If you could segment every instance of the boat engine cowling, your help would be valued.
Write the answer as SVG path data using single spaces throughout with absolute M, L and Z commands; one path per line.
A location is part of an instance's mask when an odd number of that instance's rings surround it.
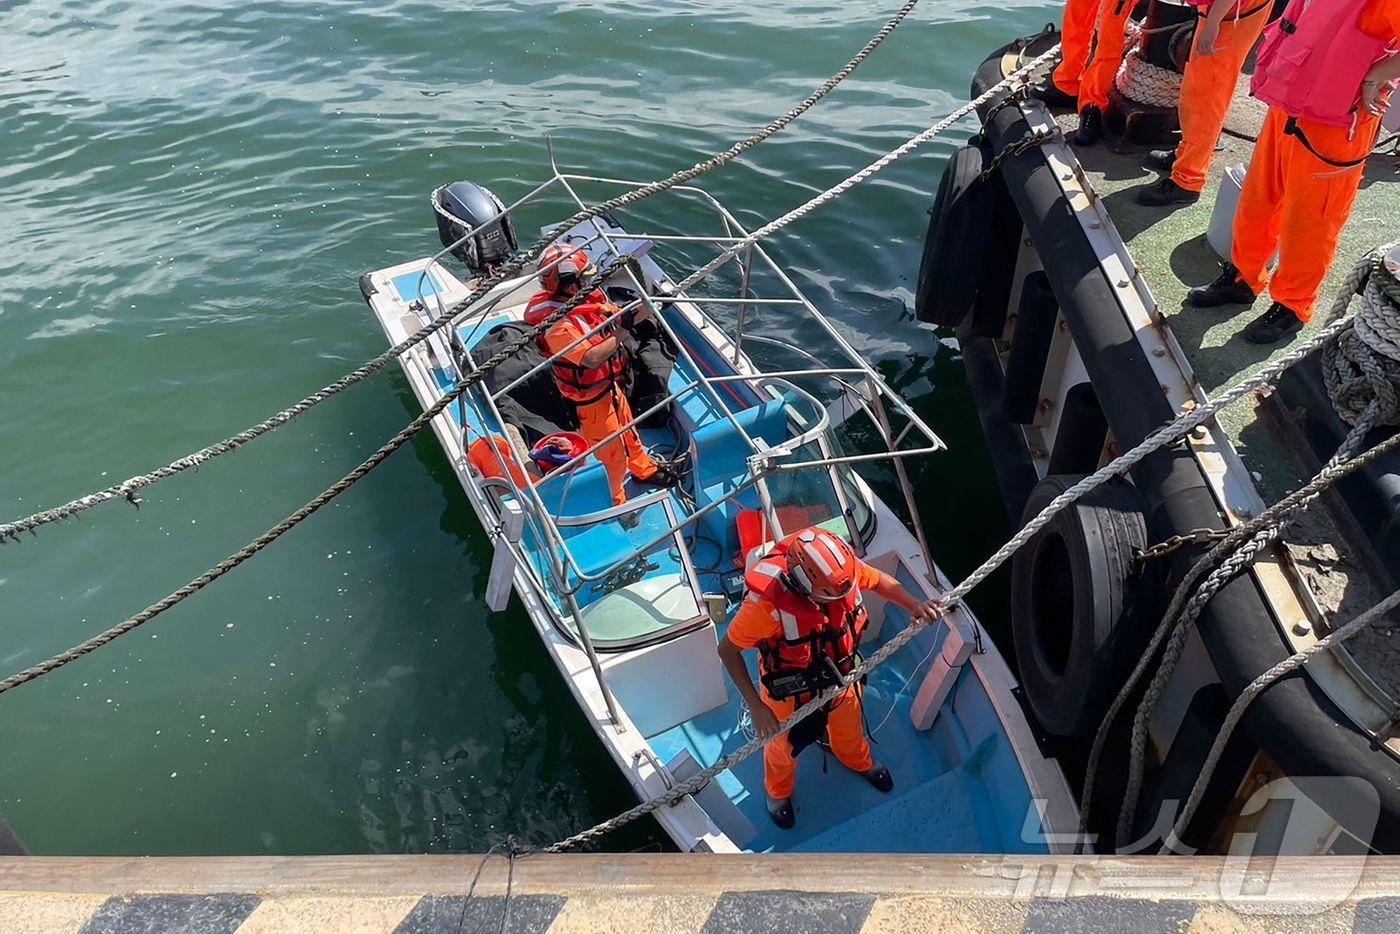
M 506 214 L 502 201 L 487 188 L 469 181 L 459 181 L 439 187 L 432 195 L 440 241 L 475 274 L 490 273 L 492 267 L 506 260 L 517 247 L 517 240 L 511 218 Z

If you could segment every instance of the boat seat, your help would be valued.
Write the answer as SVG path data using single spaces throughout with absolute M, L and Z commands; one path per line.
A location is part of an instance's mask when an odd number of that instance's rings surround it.
M 549 514 L 558 517 L 575 517 L 608 509 L 613 506 L 611 491 L 604 465 L 590 454 L 586 463 L 571 471 L 553 473 L 538 484 L 540 496 Z M 570 535 L 570 529 L 564 528 L 564 535 Z

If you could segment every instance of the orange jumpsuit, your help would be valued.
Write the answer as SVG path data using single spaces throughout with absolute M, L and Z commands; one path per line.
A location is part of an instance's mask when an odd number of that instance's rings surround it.
M 1098 17 L 1100 0 L 1067 0 L 1061 24 L 1061 60 L 1052 74 L 1053 83 L 1063 92 L 1073 97 L 1078 97 L 1081 80 L 1090 51 L 1095 21 Z
M 864 732 L 859 685 L 851 685 L 831 702 L 825 734 L 832 751 L 839 761 L 855 772 L 867 772 L 874 764 Z M 756 648 L 759 643 L 782 638 L 782 627 L 774 618 L 774 608 L 768 601 L 749 599 L 743 603 L 729 626 L 726 638 L 740 649 Z M 764 748 L 765 788 L 771 798 L 784 799 L 792 796 L 795 779 L 796 760 L 786 733 L 769 741 Z M 780 722 L 792 714 L 800 704 L 810 698 L 772 699 L 765 689 L 761 692 L 763 700 Z M 856 586 L 863 590 L 873 589 L 881 580 L 881 573 L 862 562 L 856 578 Z
M 1102 110 L 1108 106 L 1108 95 L 1125 54 L 1125 27 L 1134 6 L 1133 0 L 1101 0 L 1097 13 L 1093 49 L 1081 79 L 1078 92 L 1078 110 L 1082 113 L 1087 106 L 1092 105 Z
M 1296 137 L 1283 135 L 1288 114 L 1271 106 L 1256 144 L 1234 218 L 1232 259 L 1243 280 L 1259 295 L 1267 284 L 1271 297 L 1295 313 L 1304 322 L 1310 321 L 1322 282 L 1333 261 L 1342 228 L 1347 221 L 1363 176 L 1364 164 L 1345 169 L 1329 165 L 1310 153 Z M 1381 119 L 1359 108 L 1355 128 L 1343 128 L 1300 119 L 1297 124 L 1317 151 L 1338 163 L 1366 157 L 1375 144 Z M 1372 0 L 1362 12 L 1358 25 L 1367 33 L 1391 41 L 1400 36 L 1400 0 Z M 1272 277 L 1267 277 L 1266 266 L 1277 247 L 1280 261 Z
M 607 471 L 614 505 L 620 505 L 626 501 L 624 486 L 628 472 L 639 479 L 645 479 L 656 473 L 657 467 L 633 426 L 594 452 Z M 621 388 L 614 383 L 602 397 L 592 402 L 577 405 L 576 409 L 580 424 L 579 430 L 590 446 L 608 437 L 633 418 L 629 403 Z M 584 332 L 567 316 L 551 326 L 544 339 L 551 354 L 562 353 L 563 358 L 581 366 L 583 357 L 589 347 L 586 342 L 567 350 L 568 346 L 583 338 Z
M 1203 190 L 1211 160 L 1245 59 L 1268 22 L 1270 5 L 1264 0 L 1241 0 L 1220 25 L 1215 54 L 1203 55 L 1195 48 L 1186 64 L 1178 109 L 1181 133 L 1171 176 L 1177 186 L 1196 193 Z M 1250 15 L 1236 19 L 1238 12 Z M 1197 23 L 1205 22 L 1202 14 Z

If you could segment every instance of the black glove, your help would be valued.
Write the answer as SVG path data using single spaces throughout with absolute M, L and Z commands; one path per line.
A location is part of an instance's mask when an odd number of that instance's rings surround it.
M 628 332 L 632 332 L 636 326 L 638 307 L 630 307 L 622 312 L 618 319 L 621 327 Z

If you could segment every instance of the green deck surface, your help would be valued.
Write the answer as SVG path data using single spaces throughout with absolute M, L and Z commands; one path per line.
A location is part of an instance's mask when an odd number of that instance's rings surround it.
M 1366 166 L 1363 184 L 1312 321 L 1293 342 L 1264 347 L 1244 342 L 1238 333 L 1269 304 L 1265 294 L 1250 308 L 1198 309 L 1185 305 L 1187 289 L 1209 282 L 1219 274 L 1221 260 L 1205 239 L 1223 172 L 1228 165 L 1249 163 L 1253 136 L 1264 118 L 1265 106 L 1247 95 L 1247 80 L 1241 81 L 1222 138 L 1224 150 L 1216 152 L 1205 191 L 1197 203 L 1173 208 L 1148 208 L 1135 202 L 1134 190 L 1159 178 L 1158 173 L 1141 165 L 1145 150 L 1134 147 L 1116 151 L 1109 142 L 1074 150 L 1131 252 L 1202 386 L 1211 394 L 1244 378 L 1323 326 L 1339 284 L 1357 258 L 1381 244 L 1400 239 L 1400 190 L 1393 183 L 1400 179 L 1400 161 L 1389 155 L 1376 155 Z M 1261 478 L 1261 492 L 1269 500 L 1302 479 L 1276 448 L 1278 443 L 1258 422 L 1248 401 L 1240 401 L 1218 418 L 1251 470 Z M 1071 115 L 1058 118 L 1066 131 L 1075 128 L 1078 118 Z

